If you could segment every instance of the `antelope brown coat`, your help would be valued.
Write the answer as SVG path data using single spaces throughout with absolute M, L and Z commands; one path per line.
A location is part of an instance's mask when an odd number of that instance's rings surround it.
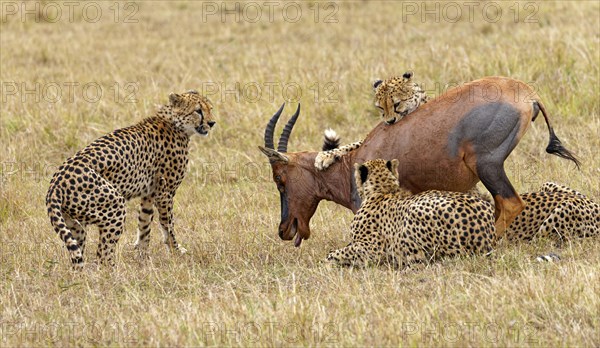
M 423 105 L 393 125 L 380 123 L 369 133 L 360 147 L 344 156 L 325 171 L 319 171 L 313 166 L 317 152 L 287 152 L 287 144 L 291 131 L 300 111 L 299 107 L 284 129 L 276 152 L 273 145 L 273 129 L 281 113 L 283 107 L 273 116 L 265 132 L 265 147 L 259 147 L 269 158 L 281 200 L 281 222 L 279 226 L 279 236 L 286 241 L 295 238 L 296 247 L 310 236 L 309 222 L 321 200 L 331 200 L 356 212 L 361 205 L 353 180 L 353 164 L 378 158 L 399 160 L 399 183 L 414 193 L 432 189 L 467 192 L 480 180 L 494 197 L 497 235 L 501 237 L 505 229 L 522 210 L 524 205 L 509 180 L 504 170 L 504 161 L 528 129 L 529 125 L 541 111 L 549 128 L 550 141 L 546 151 L 571 160 L 579 166 L 577 159 L 563 146 L 550 125 L 545 109 L 538 96 L 529 86 L 520 81 L 503 77 L 486 77 L 449 90 L 444 94 Z

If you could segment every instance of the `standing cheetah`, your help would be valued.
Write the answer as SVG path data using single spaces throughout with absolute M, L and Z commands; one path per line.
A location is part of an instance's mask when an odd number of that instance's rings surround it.
M 97 255 L 101 264 L 114 265 L 114 253 L 116 245 L 123 230 L 126 213 L 125 201 L 141 196 L 138 237 L 136 245 L 142 255 L 148 251 L 150 226 L 155 206 L 158 211 L 165 242 L 172 250 L 185 251 L 176 241 L 173 229 L 173 201 L 175 193 L 185 176 L 188 160 L 188 148 L 190 137 L 195 134 L 207 136 L 214 123 L 211 102 L 194 90 L 181 94 L 169 94 L 169 104 L 160 107 L 155 116 L 147 118 L 132 126 L 117 130 L 96 140 L 62 164 L 52 178 L 46 198 L 48 214 L 55 231 L 67 246 L 74 268 L 82 268 L 86 236 L 85 225 L 94 224 L 98 226 L 100 239 Z
M 490 252 L 495 242 L 494 212 L 490 203 L 475 196 L 464 193 L 431 190 L 414 195 L 399 186 L 397 175 L 398 160 L 388 161 L 379 159 L 368 161 L 361 165 L 355 164 L 355 178 L 358 192 L 363 202 L 351 224 L 352 242 L 345 247 L 328 253 L 327 260 L 345 266 L 364 266 L 370 264 L 388 263 L 394 266 L 403 267 L 415 263 L 423 263 L 445 256 L 464 254 Z

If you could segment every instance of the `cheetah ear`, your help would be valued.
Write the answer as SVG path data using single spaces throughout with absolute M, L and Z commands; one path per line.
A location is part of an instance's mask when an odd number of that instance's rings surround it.
M 373 88 L 376 89 L 377 89 L 377 88 L 383 81 L 379 79 L 377 79 L 373 84 Z
M 363 184 L 366 182 L 368 176 L 369 170 L 365 165 L 360 165 L 356 164 L 355 167 L 357 167 L 357 171 L 360 177 L 360 181 L 362 185 Z
M 394 159 L 390 161 L 387 161 L 386 165 L 387 167 L 392 173 L 396 178 L 398 178 L 398 174 L 399 160 L 395 159 Z
M 413 75 L 413 72 L 412 71 L 408 71 L 403 74 L 403 78 L 407 79 L 411 79 Z
M 180 103 L 181 99 L 181 95 L 174 93 L 170 93 L 169 95 L 169 99 L 171 106 L 176 106 Z

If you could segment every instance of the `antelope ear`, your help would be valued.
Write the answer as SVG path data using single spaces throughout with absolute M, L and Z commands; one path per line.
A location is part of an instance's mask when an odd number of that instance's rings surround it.
M 377 81 L 374 81 L 373 85 L 373 89 L 377 89 L 377 88 L 383 81 L 379 79 L 375 80 Z
M 413 72 L 412 71 L 408 71 L 403 74 L 403 78 L 407 79 L 411 79 L 413 75 Z
M 398 178 L 398 173 L 399 161 L 400 160 L 394 159 L 390 161 L 387 161 L 386 165 L 387 167 L 396 178 Z
M 180 103 L 181 99 L 181 95 L 174 93 L 170 93 L 169 96 L 169 101 L 171 105 L 172 106 L 176 106 Z
M 289 162 L 289 158 L 275 150 L 267 148 L 260 146 L 258 146 L 259 150 L 265 154 L 269 159 L 270 162 L 282 162 L 287 163 Z

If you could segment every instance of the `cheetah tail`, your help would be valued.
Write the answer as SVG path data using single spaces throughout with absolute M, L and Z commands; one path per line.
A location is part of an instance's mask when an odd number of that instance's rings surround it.
M 340 139 L 339 135 L 332 129 L 330 128 L 325 130 L 324 135 L 324 142 L 322 147 L 322 151 L 327 151 L 335 149 L 339 147 L 340 143 Z
M 83 256 L 77 240 L 73 236 L 71 232 L 67 227 L 66 223 L 61 210 L 62 202 L 62 191 L 55 187 L 50 189 L 46 198 L 46 204 L 49 218 L 55 231 L 64 242 L 70 254 L 70 257 L 74 268 L 80 268 L 83 264 Z
M 550 253 L 546 255 L 540 255 L 536 257 L 536 261 L 539 262 L 553 262 L 560 261 L 561 259 L 561 258 L 558 254 L 552 253 Z

